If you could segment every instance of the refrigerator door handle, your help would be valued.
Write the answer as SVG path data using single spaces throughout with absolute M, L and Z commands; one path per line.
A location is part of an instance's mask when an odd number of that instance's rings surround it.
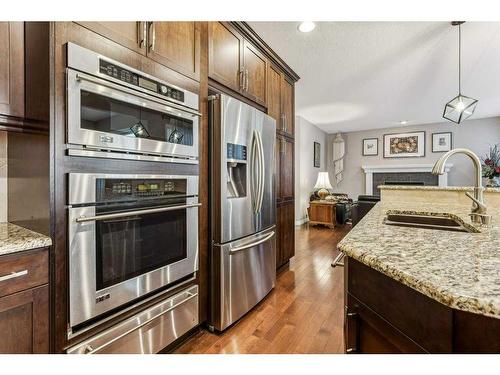
M 251 194 L 252 206 L 254 213 L 256 210 L 256 199 L 257 201 L 256 192 L 256 182 L 255 178 L 256 158 L 256 138 L 255 129 L 252 134 L 252 138 L 250 152 L 250 168 L 249 172 L 250 176 L 250 186 Z
M 265 170 L 264 155 L 264 151 L 262 139 L 262 135 L 259 133 L 257 133 L 258 137 L 259 159 L 259 188 L 257 212 L 261 212 L 263 200 L 265 179 Z
M 249 248 L 254 247 L 267 241 L 272 238 L 275 234 L 275 231 L 272 231 L 265 237 L 257 241 L 241 246 L 230 249 L 230 255 L 231 255 L 237 252 L 248 249 Z

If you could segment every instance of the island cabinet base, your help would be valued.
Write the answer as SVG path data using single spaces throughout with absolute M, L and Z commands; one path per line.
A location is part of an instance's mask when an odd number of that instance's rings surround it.
M 344 328 L 346 353 L 500 353 L 500 320 L 480 315 L 452 309 L 347 256 L 345 266 L 345 319 Z

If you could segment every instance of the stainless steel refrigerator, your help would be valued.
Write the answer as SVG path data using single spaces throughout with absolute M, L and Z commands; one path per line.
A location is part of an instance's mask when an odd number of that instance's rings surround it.
M 274 288 L 276 279 L 276 255 L 275 234 L 276 215 L 274 182 L 275 164 L 275 120 L 261 111 L 230 96 L 222 94 L 210 96 L 211 194 L 211 232 L 210 271 L 210 305 L 209 324 L 210 328 L 222 331 L 239 319 L 259 302 Z

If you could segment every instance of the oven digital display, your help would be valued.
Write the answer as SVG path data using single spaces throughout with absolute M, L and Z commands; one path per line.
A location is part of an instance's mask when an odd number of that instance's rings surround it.
M 146 79 L 142 77 L 139 77 L 139 86 L 155 92 L 157 92 L 158 88 L 156 83 L 150 80 Z

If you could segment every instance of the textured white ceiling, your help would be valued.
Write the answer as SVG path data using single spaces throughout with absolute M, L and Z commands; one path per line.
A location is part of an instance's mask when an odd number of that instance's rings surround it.
M 449 22 L 318 22 L 315 30 L 306 34 L 297 31 L 298 22 L 248 22 L 252 27 L 301 77 L 296 87 L 296 113 L 329 133 L 401 126 L 398 121 L 407 120 L 409 125 L 444 121 L 442 115 L 444 104 L 458 94 L 458 28 L 451 26 Z M 462 25 L 462 93 L 480 100 L 472 119 L 500 115 L 500 22 L 468 22 Z

